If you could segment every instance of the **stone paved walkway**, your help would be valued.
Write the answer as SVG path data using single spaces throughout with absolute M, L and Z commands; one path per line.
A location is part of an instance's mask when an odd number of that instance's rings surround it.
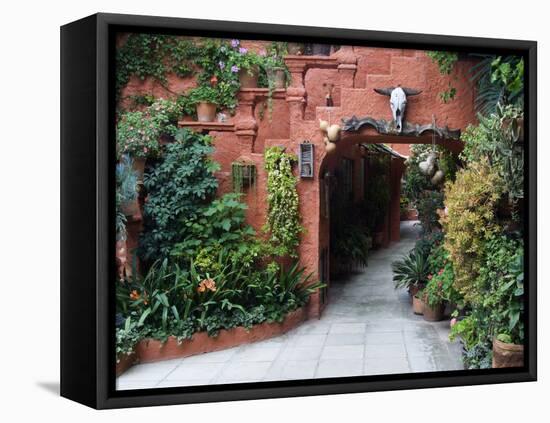
M 462 369 L 460 345 L 448 342 L 449 324 L 447 320 L 435 323 L 425 322 L 422 317 L 413 315 L 407 292 L 393 289 L 391 262 L 409 251 L 413 247 L 417 232 L 412 222 L 403 222 L 401 229 L 402 241 L 387 248 L 373 252 L 369 259 L 369 266 L 344 282 L 331 284 L 329 303 L 320 320 L 309 321 L 282 336 L 265 341 L 202 355 L 156 363 L 136 365 L 117 379 L 117 389 L 129 389 L 299 379 L 415 372 Z

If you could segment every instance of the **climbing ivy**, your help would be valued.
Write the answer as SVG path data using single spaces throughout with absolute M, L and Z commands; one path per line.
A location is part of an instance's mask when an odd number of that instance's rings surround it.
M 427 56 L 431 58 L 432 61 L 438 65 L 439 71 L 441 75 L 450 75 L 455 65 L 458 60 L 458 53 L 454 52 L 442 51 L 426 51 Z M 450 101 L 455 98 L 456 92 L 456 88 L 452 86 L 450 81 L 446 90 L 439 93 L 440 98 L 444 103 L 448 103 Z
M 117 49 L 116 58 L 116 91 L 118 96 L 123 87 L 127 84 L 131 76 L 135 75 L 141 79 L 152 77 L 162 84 L 166 84 L 166 74 L 172 72 L 181 77 L 192 75 L 194 67 L 193 62 L 200 53 L 200 47 L 189 40 L 174 36 L 157 34 L 136 34 L 132 33 L 122 45 Z
M 296 249 L 300 242 L 300 235 L 303 230 L 300 221 L 298 192 L 296 188 L 297 180 L 292 171 L 292 165 L 296 160 L 295 156 L 287 153 L 279 146 L 266 149 L 264 156 L 265 168 L 267 172 L 268 210 L 267 221 L 264 229 L 269 234 L 271 243 L 275 249 L 277 255 L 288 255 L 292 257 L 297 257 Z

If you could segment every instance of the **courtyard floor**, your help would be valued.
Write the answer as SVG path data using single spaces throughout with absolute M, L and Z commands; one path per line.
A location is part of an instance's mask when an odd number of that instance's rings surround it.
M 369 266 L 341 282 L 333 282 L 329 292 L 329 303 L 319 320 L 309 321 L 284 335 L 265 341 L 201 355 L 156 363 L 136 365 L 117 378 L 117 390 L 131 389 L 284 380 L 451 370 L 463 369 L 461 358 L 461 348 L 458 342 L 451 343 L 448 339 L 449 320 L 435 323 L 425 322 L 422 317 L 413 314 L 406 290 L 395 290 L 392 279 L 391 262 L 411 250 L 417 236 L 417 229 L 412 222 L 401 222 L 401 242 L 392 244 L 389 248 L 372 252 L 369 258 Z

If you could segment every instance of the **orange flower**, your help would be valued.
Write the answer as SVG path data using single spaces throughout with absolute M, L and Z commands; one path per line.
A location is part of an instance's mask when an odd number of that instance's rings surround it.
M 130 298 L 135 301 L 136 299 L 137 301 L 140 297 L 140 294 L 136 291 L 138 290 L 132 290 L 132 292 L 130 294 Z
M 200 293 L 204 292 L 208 290 L 212 292 L 215 292 L 217 288 L 216 287 L 215 281 L 212 279 L 203 279 L 199 284 L 197 291 Z

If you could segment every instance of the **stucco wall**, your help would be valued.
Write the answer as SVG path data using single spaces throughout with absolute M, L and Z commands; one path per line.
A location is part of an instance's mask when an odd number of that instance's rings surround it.
M 219 194 L 231 191 L 231 163 L 241 157 L 257 164 L 258 177 L 256 187 L 246 193 L 245 200 L 249 206 L 247 216 L 249 223 L 259 230 L 265 221 L 266 207 L 265 173 L 263 167 L 263 149 L 275 145 L 284 146 L 288 152 L 297 152 L 298 144 L 307 139 L 315 145 L 315 173 L 313 179 L 301 179 L 298 184 L 302 222 L 305 229 L 299 249 L 301 264 L 317 275 L 320 251 L 329 244 L 329 222 L 319 216 L 319 177 L 321 167 L 335 166 L 342 156 L 359 159 L 359 150 L 353 146 L 359 141 L 339 141 L 333 157 L 325 160 L 324 135 L 319 129 L 318 119 L 328 120 L 332 123 L 339 123 L 342 118 L 370 116 L 390 120 L 389 98 L 375 93 L 372 88 L 400 85 L 421 90 L 421 94 L 408 99 L 406 121 L 422 124 L 431 123 L 433 115 L 437 125 L 461 129 L 476 121 L 474 106 L 474 90 L 468 70 L 472 61 L 460 59 L 451 75 L 443 76 L 423 51 L 358 47 L 341 49 L 332 55 L 332 64 L 302 66 L 299 58 L 288 64 L 293 78 L 284 98 L 273 99 L 273 113 L 270 120 L 266 111 L 260 120 L 261 101 L 254 100 L 253 115 L 247 116 L 238 110 L 236 116 L 228 119 L 238 127 L 239 121 L 255 122 L 256 129 L 253 144 L 249 138 L 241 137 L 237 131 L 212 131 L 216 150 L 213 158 L 221 164 L 221 170 L 216 174 L 220 182 Z M 128 105 L 126 97 L 138 94 L 148 94 L 165 98 L 179 94 L 196 85 L 193 78 L 179 78 L 174 75 L 168 75 L 166 88 L 152 79 L 140 80 L 134 77 L 122 91 L 123 104 Z M 385 142 L 404 155 L 409 155 L 409 145 L 401 143 L 396 137 L 365 137 L 360 142 Z M 326 108 L 323 83 L 335 83 L 333 95 L 334 107 Z M 393 211 L 388 218 L 388 236 L 395 239 L 396 226 L 399 222 L 399 213 Z M 449 84 L 456 88 L 457 96 L 451 101 L 444 104 L 438 94 L 448 88 Z M 267 43 L 241 41 L 244 46 L 257 51 L 263 49 Z M 313 315 L 320 310 L 316 296 L 313 300 Z M 398 198 L 392 198 L 393 209 L 400 203 Z M 394 197 L 399 184 L 394 178 Z M 392 171 L 400 177 L 401 167 Z

